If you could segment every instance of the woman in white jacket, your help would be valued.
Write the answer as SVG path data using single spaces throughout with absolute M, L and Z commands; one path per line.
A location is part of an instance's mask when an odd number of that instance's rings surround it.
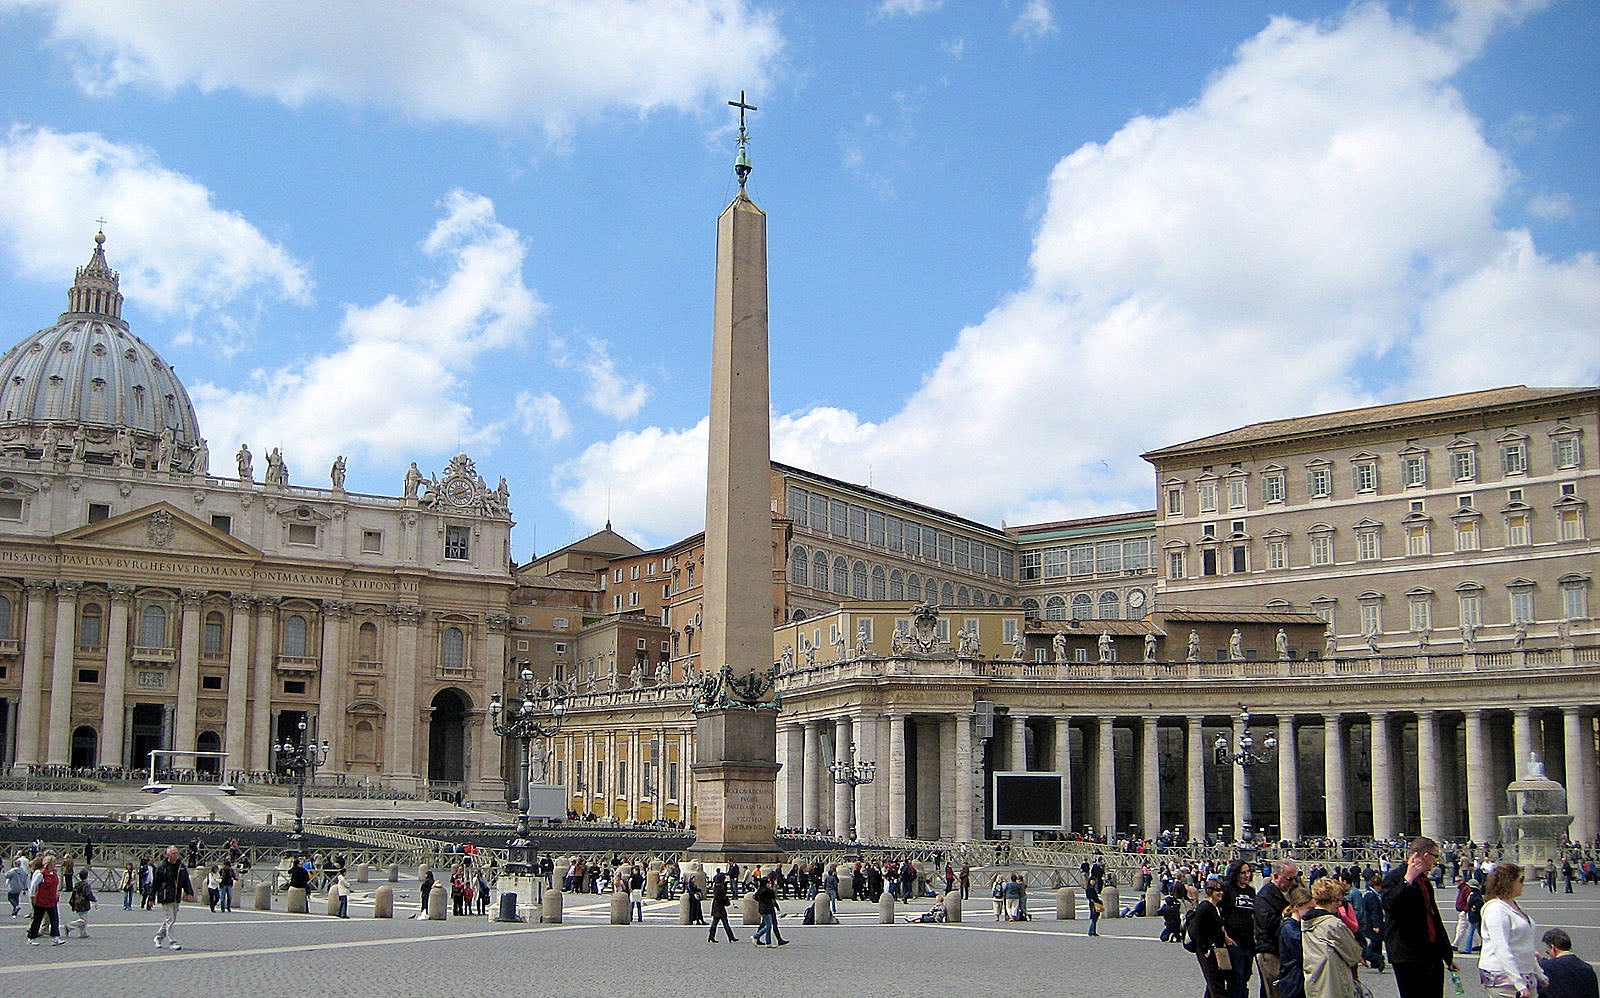
M 1503 862 L 1496 865 L 1489 873 L 1485 887 L 1486 901 L 1481 912 L 1481 928 L 1484 940 L 1479 962 L 1480 979 L 1486 995 L 1496 998 L 1535 998 L 1540 985 L 1547 982 L 1538 962 L 1539 930 L 1531 918 L 1515 900 L 1523 893 L 1524 871 L 1518 864 Z

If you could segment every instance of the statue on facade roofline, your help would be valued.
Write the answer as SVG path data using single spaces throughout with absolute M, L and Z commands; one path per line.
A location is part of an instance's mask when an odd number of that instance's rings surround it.
M 1157 647 L 1158 639 L 1154 632 L 1149 632 L 1144 637 L 1144 661 L 1148 663 L 1156 661 Z
M 1188 638 L 1186 662 L 1195 662 L 1199 661 L 1201 643 L 1197 631 L 1192 629 Z
M 253 483 L 253 466 L 252 455 L 246 443 L 242 443 L 236 455 L 239 480 L 244 483 Z
M 1058 632 L 1053 636 L 1051 641 L 1053 654 L 1053 660 L 1057 663 L 1064 663 L 1067 659 L 1067 646 L 1068 642 L 1064 633 Z
M 337 456 L 330 469 L 330 478 L 333 489 L 342 491 L 345 485 L 346 475 L 346 459 L 344 455 Z

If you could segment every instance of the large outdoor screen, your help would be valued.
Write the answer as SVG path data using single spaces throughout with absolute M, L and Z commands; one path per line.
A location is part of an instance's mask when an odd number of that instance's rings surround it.
M 994 829 L 1020 831 L 1062 830 L 1065 826 L 1065 786 L 1062 774 L 1033 772 L 997 772 L 993 774 Z

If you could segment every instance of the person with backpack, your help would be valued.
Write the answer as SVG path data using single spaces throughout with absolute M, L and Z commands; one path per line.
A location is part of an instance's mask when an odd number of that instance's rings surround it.
M 1482 912 L 1485 901 L 1485 897 L 1476 880 L 1470 880 L 1468 884 L 1468 894 L 1465 904 L 1465 915 L 1468 924 L 1464 947 L 1457 952 L 1471 953 L 1482 946 L 1481 933 Z
M 79 929 L 80 938 L 88 938 L 87 925 L 87 916 L 93 905 L 98 900 L 89 878 L 89 870 L 79 871 L 77 882 L 73 887 L 69 900 L 69 908 L 78 916 L 68 925 L 65 936 L 69 938 L 73 928 Z
M 1163 918 L 1163 928 L 1159 938 L 1161 942 L 1176 942 L 1181 944 L 1183 936 L 1182 922 L 1183 916 L 1182 905 L 1178 898 L 1175 894 L 1169 893 L 1164 896 L 1162 904 L 1155 913 Z

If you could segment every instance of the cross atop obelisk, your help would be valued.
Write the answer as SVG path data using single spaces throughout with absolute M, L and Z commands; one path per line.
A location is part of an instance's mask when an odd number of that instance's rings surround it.
M 746 112 L 758 110 L 757 106 L 747 103 L 745 91 L 741 90 L 738 101 L 729 101 L 728 105 L 739 108 L 739 130 L 737 138 L 738 153 L 736 159 L 735 170 L 742 192 L 747 179 L 753 168 L 748 157 L 748 134 L 746 124 Z

